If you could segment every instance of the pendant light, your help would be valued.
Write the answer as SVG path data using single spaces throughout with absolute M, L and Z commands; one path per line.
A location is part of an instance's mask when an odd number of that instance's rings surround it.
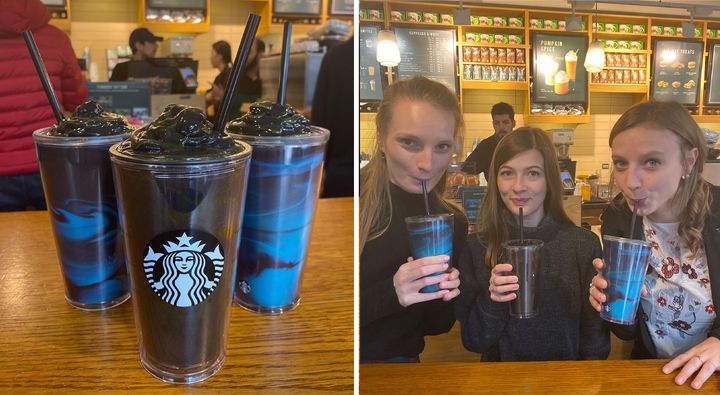
M 392 30 L 379 30 L 377 38 L 377 45 L 376 60 L 383 66 L 387 67 L 388 84 L 392 84 L 392 67 L 396 67 L 401 61 L 400 53 L 395 34 Z
M 597 32 L 597 23 L 594 19 L 593 26 L 594 24 L 593 33 L 593 40 L 589 47 L 585 58 L 584 65 L 587 72 L 592 73 L 597 73 L 602 71 L 605 66 L 605 57 L 604 44 L 594 37 Z M 597 19 L 597 1 L 595 4 L 596 11 L 595 16 Z

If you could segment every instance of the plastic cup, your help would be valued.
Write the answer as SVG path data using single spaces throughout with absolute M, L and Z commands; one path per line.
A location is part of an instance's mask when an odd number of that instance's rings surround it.
M 409 217 L 405 218 L 413 258 L 418 259 L 430 256 L 445 255 L 452 257 L 453 227 L 453 214 L 448 213 L 427 216 L 425 215 Z M 440 291 L 439 284 L 431 284 L 420 289 L 419 293 L 430 293 Z M 429 275 L 432 276 L 440 275 L 444 272 L 439 272 Z
M 49 134 L 50 127 L 33 132 L 44 190 L 65 285 L 65 298 L 70 305 L 83 310 L 103 310 L 120 304 L 130 297 L 125 258 L 122 241 L 122 227 L 118 219 L 117 203 L 108 150 L 110 146 L 126 139 L 130 134 L 106 136 L 77 137 L 53 136 Z
M 541 240 L 531 239 L 526 239 L 522 242 L 519 240 L 510 240 L 501 244 L 502 250 L 502 256 L 501 261 L 506 262 L 511 264 L 513 268 L 511 274 L 517 276 L 519 287 L 516 293 L 518 297 L 510 302 L 510 315 L 516 318 L 524 319 L 536 316 L 538 312 L 537 300 L 536 295 L 538 276 L 542 264 L 541 259 L 541 251 L 544 244 Z
M 237 304 L 250 311 L 266 314 L 280 314 L 296 308 L 300 300 L 300 286 L 320 185 L 325 149 L 330 133 L 327 129 L 311 126 L 310 134 L 277 136 L 258 136 L 228 133 L 228 134 L 253 146 L 253 157 L 250 169 L 240 248 L 237 261 L 237 276 L 234 299 Z
M 608 284 L 605 290 L 606 302 L 602 304 L 600 315 L 604 320 L 625 325 L 634 324 L 642 287 L 646 274 L 652 245 L 646 241 L 616 237 L 605 235 L 603 239 L 603 253 L 604 265 L 602 273 Z
M 110 149 L 121 214 L 126 229 L 125 242 L 132 285 L 133 304 L 142 365 L 153 375 L 166 382 L 187 384 L 204 380 L 216 373 L 224 362 L 235 272 L 235 265 L 247 180 L 247 165 L 252 149 L 244 143 L 242 151 L 231 155 L 191 160 L 159 156 L 152 158 L 131 155 L 119 150 L 119 143 Z

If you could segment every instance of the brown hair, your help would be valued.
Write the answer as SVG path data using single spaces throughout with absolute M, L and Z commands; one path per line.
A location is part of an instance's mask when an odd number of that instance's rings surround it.
M 542 155 L 547 189 L 543 205 L 546 215 L 550 214 L 559 223 L 574 224 L 566 213 L 562 203 L 563 187 L 555 149 L 549 137 L 541 129 L 529 127 L 521 127 L 510 133 L 501 140 L 495 150 L 490 164 L 487 193 L 479 210 L 477 223 L 478 235 L 487 245 L 485 263 L 493 268 L 498 262 L 501 243 L 509 238 L 509 225 L 512 215 L 503 202 L 497 184 L 497 177 L 500 167 L 517 155 L 527 151 L 535 149 Z
M 360 172 L 360 203 L 359 250 L 361 254 L 367 242 L 378 237 L 383 234 L 389 225 L 392 214 L 392 204 L 390 199 L 388 170 L 384 154 L 381 150 L 380 145 L 387 135 L 387 129 L 392 118 L 394 105 L 398 100 L 405 99 L 426 102 L 452 115 L 454 120 L 454 137 L 457 141 L 462 135 L 463 121 L 457 97 L 447 88 L 442 84 L 417 75 L 416 77 L 396 82 L 386 88 L 376 116 L 376 135 L 372 159 Z M 431 192 L 431 197 L 443 202 L 450 208 L 452 206 L 441 197 L 444 191 L 447 172 L 444 173 L 438 184 Z
M 685 158 L 684 153 L 694 148 L 698 148 L 698 156 L 694 166 L 689 171 L 687 179 L 679 181 L 679 186 L 672 203 L 684 209 L 680 218 L 678 233 L 681 240 L 690 250 L 694 258 L 703 244 L 702 234 L 704 223 L 704 219 L 710 212 L 710 184 L 702 178 L 701 174 L 707 155 L 704 137 L 702 131 L 683 106 L 675 102 L 648 101 L 633 106 L 618 119 L 611 131 L 609 139 L 609 144 L 612 149 L 612 141 L 621 133 L 629 129 L 642 125 L 668 131 L 674 134 L 679 142 L 681 159 L 684 164 Z

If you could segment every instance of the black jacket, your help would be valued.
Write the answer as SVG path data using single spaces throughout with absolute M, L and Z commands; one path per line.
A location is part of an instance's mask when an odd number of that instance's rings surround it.
M 710 214 L 706 217 L 703 232 L 704 245 L 707 261 L 712 293 L 713 306 L 720 306 L 720 254 L 720 187 L 712 186 L 711 191 L 711 201 Z M 624 340 L 636 340 L 632 353 L 632 358 L 639 359 L 657 358 L 657 352 L 644 320 L 638 319 L 635 325 L 629 325 L 609 324 L 611 330 L 615 335 Z M 601 217 L 602 221 L 601 234 L 626 238 L 631 220 L 632 214 L 626 202 L 618 205 L 620 198 L 619 194 L 613 203 L 604 211 Z M 720 339 L 720 313 L 716 319 L 708 335 Z M 644 239 L 643 226 L 636 226 L 632 238 L 639 239 Z M 636 317 L 643 317 L 644 313 L 640 304 Z M 637 219 L 641 225 L 642 216 Z
M 493 135 L 481 141 L 466 159 L 461 170 L 466 173 L 477 174 L 484 173 L 485 179 L 488 180 L 489 178 L 488 172 L 494 151 L 500 141 L 494 133 Z

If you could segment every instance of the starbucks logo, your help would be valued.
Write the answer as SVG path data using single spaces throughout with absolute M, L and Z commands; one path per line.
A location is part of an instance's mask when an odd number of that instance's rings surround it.
M 210 234 L 202 231 L 175 231 L 166 233 L 157 237 L 148 244 L 144 262 L 145 275 L 153 291 L 164 301 L 174 306 L 181 307 L 190 307 L 203 302 L 214 290 L 218 284 L 223 271 L 224 263 L 223 251 L 220 242 Z

